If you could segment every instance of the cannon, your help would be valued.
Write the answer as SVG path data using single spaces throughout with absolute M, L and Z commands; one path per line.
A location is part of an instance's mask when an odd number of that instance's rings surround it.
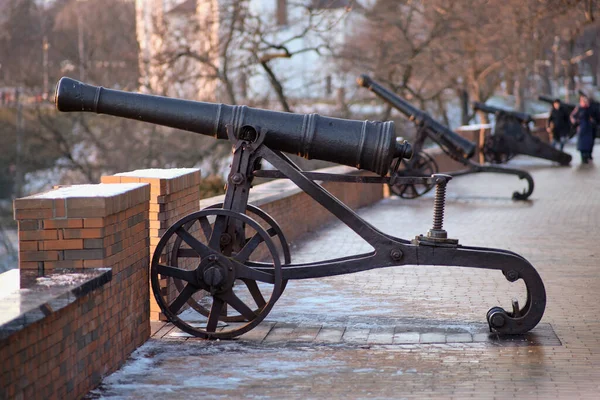
M 452 176 L 460 176 L 473 173 L 496 173 L 516 175 L 521 179 L 525 179 L 528 184 L 527 188 L 521 192 L 513 192 L 513 200 L 525 200 L 533 193 L 534 181 L 530 174 L 526 171 L 501 167 L 492 165 L 483 165 L 473 162 L 471 158 L 476 150 L 476 145 L 452 131 L 425 112 L 413 106 L 404 99 L 383 86 L 379 83 L 366 75 L 361 75 L 357 80 L 358 85 L 368 89 L 399 111 L 416 125 L 417 133 L 412 145 L 414 154 L 410 160 L 403 160 L 404 169 L 397 168 L 394 173 L 404 176 L 436 174 L 439 170 L 438 165 L 433 158 L 423 151 L 424 142 L 428 138 L 437 144 L 446 155 L 467 167 L 466 169 L 447 173 Z M 432 189 L 433 185 L 413 185 L 393 184 L 389 186 L 391 192 L 403 198 L 412 199 L 423 195 Z
M 473 102 L 473 110 L 496 115 L 496 120 L 493 134 L 486 139 L 483 147 L 484 159 L 491 163 L 498 164 L 505 163 L 518 154 L 522 154 L 557 162 L 561 165 L 565 166 L 569 165 L 572 159 L 571 155 L 556 149 L 550 145 L 542 142 L 540 139 L 532 135 L 528 124 L 533 120 L 529 114 L 497 108 L 483 103 Z
M 511 308 L 491 307 L 486 316 L 490 330 L 500 334 L 520 334 L 535 328 L 545 311 L 546 295 L 543 281 L 533 266 L 520 255 L 506 250 L 458 245 L 458 239 L 449 238 L 443 227 L 445 187 L 451 177 L 437 174 L 429 177 L 392 177 L 382 175 L 397 158 L 403 159 L 411 155 L 408 143 L 397 144 L 389 137 L 394 135 L 394 123 L 359 122 L 309 115 L 275 112 L 249 108 L 179 100 L 163 97 L 124 92 L 88 85 L 63 77 L 58 83 L 55 100 L 57 109 L 63 111 L 91 111 L 176 127 L 231 141 L 233 156 L 224 201 L 185 216 L 166 230 L 159 241 L 151 259 L 150 276 L 154 297 L 167 318 L 184 332 L 204 339 L 232 339 L 256 327 L 270 311 L 281 296 L 289 280 L 325 277 L 387 267 L 432 265 L 480 268 L 500 271 L 509 282 L 522 280 L 527 291 L 525 303 L 513 299 Z M 261 209 L 248 204 L 248 196 L 255 177 L 283 177 L 289 179 L 310 197 L 324 207 L 372 247 L 373 251 L 318 262 L 292 263 L 289 245 L 281 228 L 274 219 Z M 411 240 L 400 239 L 380 231 L 314 181 L 342 181 L 387 184 L 392 178 L 403 184 L 437 184 L 433 228 Z M 285 155 L 284 150 L 331 161 L 351 163 L 376 172 L 366 176 L 345 176 L 303 171 Z M 266 171 L 260 169 L 262 159 L 268 161 L 276 170 Z M 167 291 L 160 283 L 165 280 L 173 283 Z M 342 149 L 330 148 L 339 143 Z

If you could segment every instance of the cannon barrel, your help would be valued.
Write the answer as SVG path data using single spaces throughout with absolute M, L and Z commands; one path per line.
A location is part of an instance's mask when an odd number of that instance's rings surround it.
M 539 95 L 538 98 L 538 100 L 551 104 L 553 104 L 555 99 L 552 97 L 543 95 Z
M 576 108 L 575 104 L 563 102 L 561 100 L 561 107 L 563 107 L 569 114 Z M 542 95 L 538 95 L 538 100 L 551 104 L 553 104 L 553 103 L 555 99 L 549 96 Z
M 222 139 L 228 139 L 227 128 L 237 138 L 250 127 L 257 131 L 266 131 L 264 144 L 275 150 L 296 154 L 308 159 L 319 159 L 373 171 L 381 175 L 386 175 L 394 158 L 410 158 L 412 152 L 409 143 L 396 143 L 394 122 L 355 121 L 321 116 L 317 114 L 298 114 L 256 109 L 245 106 L 235 106 L 186 100 L 114 90 L 87 84 L 63 76 L 57 84 L 55 101 L 57 109 L 64 112 L 92 112 L 117 116 L 185 130 Z
M 507 110 L 491 106 L 484 103 L 474 102 L 473 105 L 473 109 L 476 111 L 481 111 L 486 113 L 497 114 L 502 114 L 510 116 L 515 118 L 523 123 L 527 123 L 533 121 L 533 119 L 530 114 L 509 110 Z
M 476 145 L 470 141 L 463 138 L 451 130 L 434 119 L 428 114 L 412 105 L 404 99 L 383 86 L 368 76 L 363 74 L 357 79 L 357 83 L 361 86 L 370 90 L 415 123 L 418 126 L 426 126 L 437 134 L 435 138 L 442 142 L 440 145 L 444 145 L 468 158 L 473 156 L 476 149 Z

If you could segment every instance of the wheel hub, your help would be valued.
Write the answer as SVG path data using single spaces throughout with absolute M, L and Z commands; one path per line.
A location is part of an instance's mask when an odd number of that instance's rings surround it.
M 212 294 L 227 291 L 233 286 L 234 277 L 233 270 L 233 266 L 231 265 L 224 259 L 215 255 L 212 255 L 202 260 L 197 271 L 197 276 L 200 281 L 204 283 L 205 287 Z
M 204 282 L 212 288 L 220 286 L 224 283 L 225 279 L 221 270 L 218 266 L 213 265 L 205 269 L 203 275 Z

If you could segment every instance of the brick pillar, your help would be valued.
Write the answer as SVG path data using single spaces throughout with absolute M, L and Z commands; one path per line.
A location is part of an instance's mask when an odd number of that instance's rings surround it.
M 551 134 L 548 133 L 546 129 L 547 123 L 549 117 L 549 113 L 544 113 L 540 114 L 532 115 L 533 121 L 533 125 L 532 134 L 540 138 L 543 142 L 550 143 L 552 142 Z
M 149 261 L 148 214 L 150 187 L 146 184 L 134 183 L 115 185 L 98 184 L 62 187 L 43 193 L 15 200 L 14 207 L 19 236 L 19 267 L 49 272 L 55 268 L 87 268 L 100 267 L 112 269 L 112 280 L 49 316 L 12 335 L 7 342 L 0 342 L 0 364 L 6 367 L 10 384 L 8 389 L 0 388 L 0 398 L 3 398 L 3 389 L 15 394 L 16 398 L 79 398 L 98 385 L 103 377 L 119 368 L 125 361 L 131 352 L 146 341 L 150 334 L 148 269 Z
M 138 251 L 145 252 L 144 244 L 148 206 L 149 188 L 142 184 L 117 185 L 78 185 L 58 188 L 47 192 L 14 200 L 14 216 L 18 223 L 19 249 L 19 268 L 43 271 L 56 268 L 90 268 L 105 267 L 116 268 L 120 267 L 124 258 L 130 257 Z
M 150 255 L 151 259 L 160 238 L 167 229 L 178 220 L 192 212 L 199 210 L 199 187 L 201 176 L 200 170 L 193 168 L 183 168 L 179 169 L 149 169 L 139 170 L 108 176 L 103 176 L 100 180 L 104 183 L 150 183 L 149 223 L 150 229 Z M 150 295 L 150 320 L 166 320 L 152 295 Z M 174 296 L 175 287 L 164 280 L 163 284 L 170 297 Z M 168 259 L 162 261 L 168 263 Z

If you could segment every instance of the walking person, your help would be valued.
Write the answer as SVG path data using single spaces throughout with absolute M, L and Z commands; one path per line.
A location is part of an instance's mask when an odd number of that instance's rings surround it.
M 569 136 L 570 126 L 569 113 L 562 105 L 559 99 L 554 99 L 551 112 L 547 122 L 547 132 L 552 135 L 552 146 L 562 151 Z
M 595 136 L 594 131 L 595 122 L 594 122 L 589 100 L 586 96 L 581 95 L 579 99 L 579 104 L 573 111 L 570 116 L 571 122 L 575 124 L 579 123 L 578 130 L 577 149 L 581 154 L 582 163 L 587 164 L 592 158 L 592 153 Z

